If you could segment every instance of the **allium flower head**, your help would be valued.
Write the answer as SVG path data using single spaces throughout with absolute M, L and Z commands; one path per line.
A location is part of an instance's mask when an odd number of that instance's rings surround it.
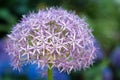
M 42 68 L 46 67 L 51 68 L 55 67 L 59 69 L 62 73 L 62 71 L 67 71 L 68 73 L 72 70 L 78 70 L 87 68 L 91 64 L 93 63 L 93 59 L 95 58 L 95 54 L 94 39 L 91 29 L 88 28 L 88 24 L 85 22 L 84 18 L 78 18 L 80 17 L 74 14 L 76 13 L 66 11 L 61 8 L 52 8 L 54 7 L 48 9 L 39 10 L 38 13 L 31 13 L 28 15 L 23 17 L 20 23 L 16 24 L 13 28 L 11 32 L 8 36 L 7 44 L 7 48 L 6 49 L 9 54 L 11 57 L 12 61 L 12 65 L 15 69 L 20 67 L 25 64 L 30 63 L 37 64 L 38 66 L 38 68 Z

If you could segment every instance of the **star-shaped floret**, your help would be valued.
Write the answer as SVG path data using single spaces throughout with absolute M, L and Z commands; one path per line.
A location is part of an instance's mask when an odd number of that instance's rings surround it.
M 69 43 L 71 43 L 73 47 L 73 52 L 75 49 L 76 45 L 81 48 L 85 48 L 84 47 L 81 43 L 83 41 L 82 38 L 78 38 L 77 40 L 76 35 L 76 33 L 73 29 L 73 36 L 70 36 L 69 39 L 70 39 Z

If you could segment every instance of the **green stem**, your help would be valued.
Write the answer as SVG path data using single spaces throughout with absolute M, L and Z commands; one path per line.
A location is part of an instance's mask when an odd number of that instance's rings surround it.
M 49 69 L 48 67 L 48 80 L 53 80 L 52 68 Z

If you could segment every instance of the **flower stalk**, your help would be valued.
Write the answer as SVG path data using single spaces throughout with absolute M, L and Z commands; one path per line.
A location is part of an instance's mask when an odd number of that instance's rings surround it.
M 48 80 L 53 80 L 53 74 L 52 71 L 53 73 L 52 68 L 48 68 Z

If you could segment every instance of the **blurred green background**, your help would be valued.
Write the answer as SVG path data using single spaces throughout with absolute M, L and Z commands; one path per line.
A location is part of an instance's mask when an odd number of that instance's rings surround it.
M 100 47 L 99 51 L 97 51 L 98 53 L 98 59 L 96 59 L 95 63 L 88 69 L 71 73 L 70 76 L 71 80 L 120 80 L 120 56 L 120 0 L 0 0 L 0 38 L 2 39 L 6 37 L 6 34 L 8 34 L 13 26 L 21 20 L 22 15 L 27 14 L 32 11 L 37 11 L 40 9 L 48 7 L 55 6 L 59 7 L 60 6 L 64 8 L 64 9 L 71 10 L 75 11 L 77 15 L 78 15 L 81 17 L 86 16 L 87 19 L 86 20 L 89 24 L 90 27 L 94 30 L 93 33 L 94 34 L 97 41 L 96 45 Z M 5 76 L 0 79 L 1 80 L 12 80 L 11 77 L 7 78 L 6 77 L 6 73 Z M 16 80 L 27 80 L 20 77 L 18 78 L 21 78 Z M 113 57 L 117 55 L 117 59 L 116 57 Z

